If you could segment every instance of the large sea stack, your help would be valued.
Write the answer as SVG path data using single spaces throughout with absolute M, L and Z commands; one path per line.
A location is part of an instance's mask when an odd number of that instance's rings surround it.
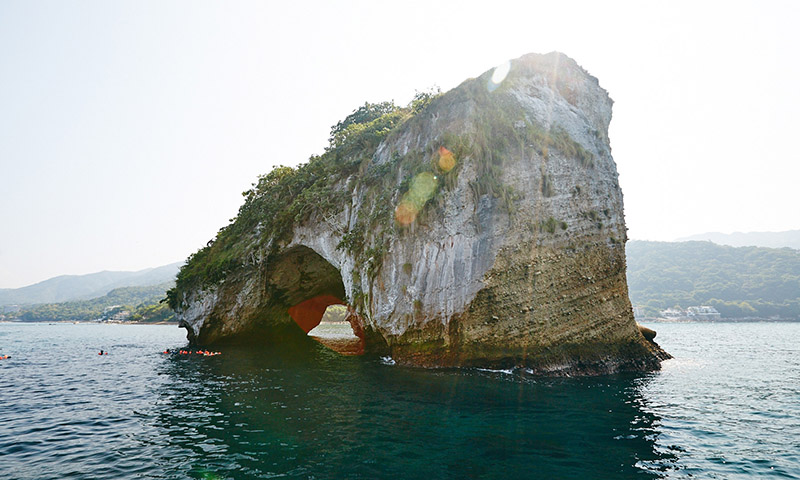
M 420 94 L 404 109 L 388 103 L 364 105 L 333 128 L 327 152 L 296 168 L 280 167 L 261 177 L 248 193 L 236 219 L 187 261 L 168 297 L 192 343 L 246 342 L 269 346 L 304 334 L 318 324 L 327 305 L 348 304 L 348 316 L 367 353 L 389 355 L 398 363 L 426 366 L 522 367 L 544 374 L 607 373 L 616 371 L 657 369 L 667 354 L 641 334 L 634 320 L 626 282 L 625 229 L 622 196 L 608 138 L 612 101 L 596 80 L 565 54 L 525 55 L 442 94 Z

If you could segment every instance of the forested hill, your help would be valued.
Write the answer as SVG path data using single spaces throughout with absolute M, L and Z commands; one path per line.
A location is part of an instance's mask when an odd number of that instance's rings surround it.
M 83 275 L 64 275 L 52 278 L 29 286 L 13 289 L 0 289 L 0 305 L 25 305 L 71 301 L 96 298 L 108 294 L 111 290 L 122 287 L 129 287 L 150 286 L 173 281 L 183 261 L 163 266 L 136 271 L 106 271 Z
M 684 308 L 696 305 L 712 305 L 726 318 L 756 317 L 766 318 L 774 316 L 800 319 L 800 251 L 788 248 L 733 247 L 698 241 L 673 242 L 629 241 L 627 245 L 627 275 L 631 301 L 634 306 L 641 307 L 645 316 L 657 316 L 659 311 L 665 308 L 677 306 Z
M 57 303 L 41 304 L 23 307 L 19 310 L 7 313 L 3 316 L 9 320 L 15 320 L 31 322 L 42 321 L 87 321 L 100 319 L 109 320 L 116 314 L 120 314 L 120 321 L 157 322 L 172 321 L 173 313 L 165 303 L 160 303 L 161 299 L 165 298 L 166 291 L 173 286 L 173 281 L 156 285 L 137 287 L 127 287 L 115 289 L 104 296 L 88 300 Z

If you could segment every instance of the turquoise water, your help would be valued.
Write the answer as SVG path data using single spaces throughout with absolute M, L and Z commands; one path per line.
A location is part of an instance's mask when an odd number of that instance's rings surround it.
M 183 330 L 170 326 L 0 324 L 0 353 L 13 356 L 0 362 L 0 479 L 111 478 L 207 478 L 390 479 L 473 478 L 489 479 L 630 478 L 800 478 L 800 324 L 654 324 L 660 343 L 675 356 L 659 373 L 588 378 L 543 379 L 527 377 L 524 372 L 438 371 L 404 368 L 365 358 L 340 356 L 312 342 L 284 348 L 223 348 L 220 356 L 169 356 L 158 352 L 186 345 Z M 111 354 L 98 357 L 101 348 Z

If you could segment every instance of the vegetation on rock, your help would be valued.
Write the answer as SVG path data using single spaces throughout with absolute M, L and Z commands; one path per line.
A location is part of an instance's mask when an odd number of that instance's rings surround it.
M 409 228 L 404 215 L 413 215 L 416 224 L 424 223 L 430 214 L 443 209 L 444 192 L 455 187 L 461 167 L 466 159 L 475 162 L 478 174 L 469 186 L 476 198 L 486 195 L 497 200 L 507 212 L 512 213 L 517 195 L 502 177 L 504 160 L 531 148 L 546 159 L 555 152 L 576 159 L 583 168 L 593 168 L 593 156 L 556 124 L 547 131 L 535 123 L 515 124 L 515 120 L 525 116 L 518 104 L 490 95 L 484 87 L 485 79 L 467 81 L 463 87 L 443 96 L 437 89 L 418 93 L 406 107 L 399 107 L 392 102 L 366 103 L 332 127 L 328 146 L 325 152 L 294 168 L 281 166 L 260 177 L 250 190 L 243 193 L 245 200 L 236 217 L 205 246 L 190 256 L 178 275 L 175 287 L 166 293 L 170 307 L 177 309 L 184 300 L 181 293 L 217 285 L 229 274 L 247 265 L 265 261 L 292 237 L 293 228 L 315 216 L 322 219 L 340 213 L 356 194 L 371 201 L 359 207 L 355 223 L 344 232 L 339 247 L 355 258 L 354 284 L 356 288 L 348 302 L 360 310 L 364 294 L 360 290 L 361 278 L 374 279 L 381 268 L 389 237 L 403 234 Z M 444 111 L 466 101 L 478 103 L 480 114 L 474 123 L 457 130 L 448 131 L 421 151 L 390 152 L 386 161 L 374 162 L 379 144 L 400 130 L 422 136 L 417 119 L 428 110 Z M 566 229 L 565 222 L 542 224 L 543 230 L 553 233 L 556 225 Z M 552 186 L 542 185 L 543 191 L 552 196 Z
M 279 166 L 259 178 L 250 190 L 243 192 L 245 201 L 230 224 L 219 231 L 215 239 L 189 257 L 177 277 L 176 286 L 166 294 L 171 308 L 178 306 L 178 292 L 198 287 L 203 288 L 217 283 L 242 264 L 246 251 L 256 245 L 270 249 L 291 236 L 293 226 L 306 220 L 313 214 L 319 215 L 342 209 L 352 193 L 343 184 L 347 178 L 362 170 L 367 170 L 360 176 L 363 184 L 371 185 L 384 178 L 387 168 L 365 169 L 381 141 L 399 126 L 424 109 L 439 95 L 438 91 L 418 92 L 408 107 L 400 108 L 390 101 L 376 104 L 365 103 L 331 129 L 330 144 L 322 155 L 311 157 L 308 162 L 295 167 Z M 355 230 L 346 234 L 341 247 L 359 251 L 363 246 L 363 225 L 359 225 Z M 391 213 L 388 208 L 374 213 L 376 217 L 383 213 L 384 221 Z M 383 205 L 390 205 L 387 198 Z

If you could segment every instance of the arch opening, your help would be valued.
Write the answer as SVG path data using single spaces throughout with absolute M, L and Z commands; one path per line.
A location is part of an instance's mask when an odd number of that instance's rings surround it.
M 362 355 L 364 351 L 364 339 L 363 328 L 349 306 L 340 303 L 328 305 L 319 323 L 306 334 L 310 337 L 332 350 L 344 355 Z
M 346 297 L 340 271 L 312 249 L 304 246 L 299 246 L 290 250 L 282 260 L 279 267 L 274 272 L 278 274 L 275 283 L 282 290 L 288 315 L 307 335 L 330 349 L 346 355 L 359 355 L 364 353 L 364 330 L 360 319 L 344 300 Z

